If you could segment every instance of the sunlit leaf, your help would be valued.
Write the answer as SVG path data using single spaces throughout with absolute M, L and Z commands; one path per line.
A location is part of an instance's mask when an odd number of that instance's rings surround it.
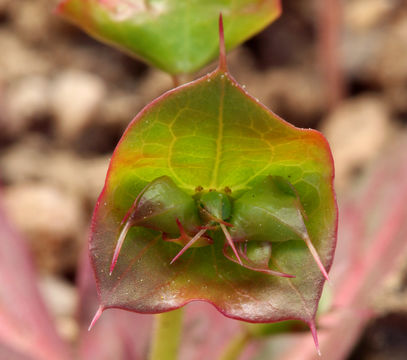
M 281 9 L 280 0 L 191 0 L 187 1 L 173 0 L 62 0 L 58 8 L 59 13 L 97 38 L 133 54 L 161 69 L 173 74 L 194 72 L 209 62 L 215 59 L 218 53 L 217 24 L 219 13 L 223 13 L 225 21 L 226 47 L 232 49 L 263 29 L 280 15 Z
M 247 94 L 228 73 L 223 54 L 219 68 L 201 79 L 166 93 L 145 108 L 130 124 L 114 153 L 105 184 L 94 213 L 90 250 L 97 281 L 101 305 L 99 313 L 108 308 L 121 308 L 142 313 L 157 313 L 177 308 L 191 301 L 200 299 L 212 303 L 226 316 L 252 322 L 271 322 L 289 319 L 306 321 L 314 331 L 314 318 L 324 282 L 324 276 L 307 244 L 306 239 L 310 240 L 323 268 L 329 270 L 332 262 L 336 239 L 337 212 L 333 186 L 333 163 L 327 142 L 318 131 L 298 129 L 285 122 Z M 205 246 L 188 248 L 175 262 L 171 263 L 182 248 L 180 244 L 165 241 L 165 229 L 129 225 L 114 272 L 109 276 L 110 264 L 125 221 L 137 198 L 161 177 L 170 178 L 179 190 L 194 199 L 199 210 L 202 223 L 190 236 L 199 236 L 205 231 L 214 243 Z M 284 227 L 268 226 L 269 238 L 261 231 L 249 237 L 241 239 L 234 234 L 234 228 L 240 225 L 233 219 L 239 203 L 259 206 L 256 202 L 247 201 L 247 193 L 251 196 L 259 191 L 267 192 L 273 206 L 262 203 L 262 207 L 285 223 Z M 242 227 L 244 231 L 256 229 L 255 219 L 250 219 L 250 226 Z M 295 278 L 286 278 L 280 273 L 291 274 Z M 263 271 L 267 265 L 274 274 Z M 237 251 L 225 250 L 225 246 Z

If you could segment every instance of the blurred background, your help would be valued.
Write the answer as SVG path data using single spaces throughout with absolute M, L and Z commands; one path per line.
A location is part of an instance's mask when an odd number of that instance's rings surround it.
M 1 201 L 8 217 L 27 241 L 39 273 L 40 289 L 48 307 L 55 317 L 59 335 L 73 343 L 79 334 L 75 318 L 78 295 L 75 285 L 77 264 L 87 240 L 89 222 L 96 199 L 102 188 L 110 157 L 124 129 L 140 109 L 172 86 L 171 77 L 94 40 L 81 31 L 53 15 L 54 0 L 0 0 L 0 167 Z M 283 16 L 264 31 L 228 55 L 230 72 L 251 93 L 276 113 L 297 126 L 317 128 L 323 132 L 331 144 L 336 166 L 336 183 L 339 201 L 352 191 L 358 179 L 405 130 L 407 119 L 407 0 L 283 0 Z M 407 359 L 407 256 L 403 264 L 384 288 L 376 316 L 369 323 L 361 339 L 355 346 L 351 359 Z M 202 74 L 213 68 L 211 64 Z

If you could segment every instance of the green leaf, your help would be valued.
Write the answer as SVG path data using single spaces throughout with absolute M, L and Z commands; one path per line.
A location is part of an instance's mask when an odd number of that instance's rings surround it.
M 306 321 L 315 331 L 314 318 L 324 282 L 324 277 L 307 246 L 304 233 L 308 236 L 321 260 L 323 267 L 328 270 L 332 263 L 336 240 L 337 210 L 333 186 L 333 163 L 328 144 L 318 131 L 298 129 L 282 120 L 245 92 L 228 73 L 222 57 L 217 70 L 193 82 L 168 92 L 143 109 L 130 124 L 114 153 L 104 187 L 94 213 L 90 246 L 91 257 L 97 280 L 102 310 L 117 307 L 141 313 L 159 313 L 180 307 L 193 300 L 202 300 L 212 303 L 226 316 L 251 322 L 272 322 L 290 319 Z M 181 250 L 180 244 L 164 241 L 162 232 L 140 226 L 130 226 L 113 274 L 109 276 L 109 268 L 117 241 L 122 230 L 122 221 L 143 189 L 164 176 L 170 178 L 179 189 L 196 201 L 196 206 L 209 212 L 217 212 L 217 217 L 208 220 L 212 227 L 198 232 L 208 231 L 213 243 L 202 247 L 189 248 L 176 262 L 170 263 Z M 271 233 L 269 238 L 248 238 L 247 258 L 240 263 L 226 247 L 231 245 L 224 229 L 238 225 L 233 216 L 240 203 L 255 204 L 246 198 L 261 191 L 271 199 L 272 205 L 261 203 L 262 207 L 280 212 L 279 219 L 285 219 L 295 234 L 288 236 L 289 228 L 283 229 L 284 241 L 278 240 L 279 233 Z M 255 269 L 260 263 L 263 268 L 267 262 L 271 272 L 292 274 L 295 278 L 276 276 Z M 223 194 L 220 201 L 215 200 L 218 193 Z M 280 213 L 285 207 L 291 214 Z M 215 195 L 205 196 L 212 190 Z M 230 210 L 226 197 L 231 200 Z
M 171 74 L 190 73 L 198 70 L 206 64 L 215 59 L 218 53 L 217 24 L 219 13 L 223 13 L 225 24 L 225 32 L 227 40 L 226 47 L 232 49 L 263 29 L 278 17 L 281 12 L 280 0 L 191 0 L 187 1 L 169 0 L 62 0 L 56 10 L 63 16 L 100 40 L 118 47 Z

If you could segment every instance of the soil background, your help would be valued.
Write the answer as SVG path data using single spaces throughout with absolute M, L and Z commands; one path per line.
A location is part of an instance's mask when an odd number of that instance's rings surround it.
M 55 2 L 47 0 L 0 0 L 0 169 L 1 199 L 11 220 L 28 241 L 40 275 L 42 292 L 57 321 L 58 330 L 64 338 L 74 342 L 78 332 L 74 318 L 77 299 L 75 276 L 79 256 L 86 246 L 89 222 L 96 199 L 102 188 L 110 157 L 123 131 L 134 116 L 153 99 L 172 87 L 171 77 L 94 40 L 52 13 Z M 283 0 L 283 16 L 258 35 L 228 55 L 230 71 L 247 90 L 275 112 L 296 126 L 317 128 L 325 134 L 331 145 L 335 160 L 338 197 L 346 196 L 356 180 L 398 134 L 405 131 L 407 120 L 407 0 L 347 0 L 343 1 L 307 0 Z M 377 319 L 372 322 L 349 359 L 407 359 L 407 277 L 399 272 L 381 297 Z M 340 3 L 336 10 L 329 12 L 327 3 Z M 202 70 L 202 74 L 214 68 L 213 64 Z

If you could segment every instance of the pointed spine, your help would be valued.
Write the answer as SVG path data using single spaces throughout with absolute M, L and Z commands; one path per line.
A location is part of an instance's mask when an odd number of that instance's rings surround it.
M 224 33 L 223 18 L 221 13 L 219 16 L 219 65 L 218 69 L 223 72 L 227 72 L 228 71 L 227 67 L 226 54 L 225 44 L 224 37 Z
M 231 248 L 237 259 L 239 264 L 243 266 L 243 264 L 238 252 L 236 248 L 233 240 L 225 225 L 222 223 L 219 224 L 226 238 L 228 243 Z
M 172 260 L 169 264 L 173 264 L 183 253 L 197 241 L 198 241 L 203 234 L 208 230 L 206 229 L 202 229 L 183 247 L 181 250 Z
M 326 270 L 319 256 L 308 235 L 304 237 L 304 240 L 309 250 L 321 272 L 325 278 L 328 283 L 330 283 L 330 279 Z
M 114 269 L 118 259 L 118 257 L 124 241 L 130 228 L 132 224 L 129 218 L 121 232 L 116 245 L 112 259 L 112 261 L 110 267 L 109 275 L 111 275 Z
M 315 321 L 313 320 L 308 323 L 308 324 L 310 328 L 317 352 L 318 356 L 322 356 L 320 349 L 319 344 L 316 327 L 315 325 Z
M 104 307 L 101 305 L 100 305 L 97 310 L 89 326 L 88 331 L 90 331 L 93 327 L 102 314 L 104 310 Z

